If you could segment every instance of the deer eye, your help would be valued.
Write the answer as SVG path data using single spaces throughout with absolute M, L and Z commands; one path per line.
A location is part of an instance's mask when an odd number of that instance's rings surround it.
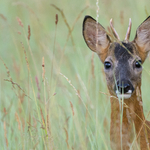
M 137 68 L 141 68 L 142 67 L 141 64 L 142 63 L 141 60 L 139 60 L 135 62 L 135 67 Z
M 111 67 L 111 63 L 107 61 L 104 63 L 105 70 L 106 69 L 112 68 Z

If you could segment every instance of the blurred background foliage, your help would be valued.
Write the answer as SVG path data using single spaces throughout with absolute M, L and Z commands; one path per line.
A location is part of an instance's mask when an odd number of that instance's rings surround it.
M 95 19 L 97 16 L 97 8 L 96 1 L 88 0 L 81 1 L 65 0 L 57 1 L 47 0 L 27 0 L 23 1 L 11 0 L 4 1 L 0 0 L 0 5 L 0 95 L 0 145 L 1 149 L 60 149 L 64 150 L 69 149 L 78 149 L 82 150 L 89 149 L 110 149 L 109 133 L 110 121 L 110 104 L 106 82 L 103 70 L 103 66 L 96 54 L 92 53 L 86 45 L 82 36 L 82 23 L 85 15 L 90 15 Z M 115 28 L 122 40 L 124 39 L 130 17 L 132 21 L 131 39 L 133 41 L 137 27 L 149 16 L 149 12 L 150 1 L 146 0 L 130 1 L 132 0 L 99 0 L 98 3 L 99 8 L 98 13 L 99 14 L 98 21 L 107 29 L 109 25 L 109 21 L 112 17 Z M 150 109 L 149 101 L 150 83 L 150 72 L 149 66 L 150 59 L 149 56 L 144 65 L 142 80 L 142 93 L 144 104 L 144 110 L 146 117 Z M 56 13 L 58 16 L 58 22 L 56 25 Z M 31 35 L 29 40 L 29 32 Z

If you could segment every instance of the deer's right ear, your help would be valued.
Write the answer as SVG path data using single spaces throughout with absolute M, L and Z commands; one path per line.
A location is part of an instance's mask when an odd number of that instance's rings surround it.
M 149 51 L 150 51 L 150 15 L 138 28 L 136 32 L 136 35 L 134 41 L 136 44 L 138 48 L 138 51 L 142 60 L 142 62 L 144 62 L 147 56 Z
M 104 62 L 106 58 L 108 50 L 110 43 L 110 39 L 105 30 L 98 22 L 91 17 L 89 16 L 85 16 L 83 23 L 83 36 L 87 45 L 90 49 L 98 54 L 102 62 Z

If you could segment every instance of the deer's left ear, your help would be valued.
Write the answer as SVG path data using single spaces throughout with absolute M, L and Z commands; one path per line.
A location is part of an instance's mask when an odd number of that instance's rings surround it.
M 85 16 L 83 23 L 83 36 L 88 47 L 93 51 L 97 53 L 100 58 L 100 59 L 104 64 L 104 61 L 106 57 L 109 45 L 110 45 L 110 39 L 105 30 L 97 21 L 90 16 Z
M 142 60 L 142 62 L 144 62 L 146 58 L 148 53 L 150 50 L 150 15 L 138 28 L 136 32 L 136 34 L 135 38 L 133 42 L 135 42 L 137 46 L 139 54 Z

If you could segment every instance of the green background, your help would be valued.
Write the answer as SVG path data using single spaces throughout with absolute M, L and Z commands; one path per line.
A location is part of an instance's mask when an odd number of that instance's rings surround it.
M 50 0 L 30 0 L 20 1 L 10 0 L 4 1 L 0 0 L 0 5 L 0 145 L 1 149 L 45 149 L 64 150 L 68 149 L 77 150 L 83 150 L 110 149 L 109 131 L 110 123 L 110 101 L 103 69 L 103 65 L 100 61 L 97 55 L 90 51 L 84 41 L 82 34 L 82 23 L 85 15 L 90 15 L 95 19 L 97 16 L 97 8 L 96 1 L 90 0 L 58 0 L 54 1 Z M 132 21 L 131 42 L 134 38 L 137 27 L 149 16 L 150 1 L 146 0 L 131 1 L 131 0 L 122 1 L 116 0 L 98 0 L 99 9 L 98 13 L 99 15 L 98 21 L 107 29 L 109 25 L 109 21 L 112 17 L 116 29 L 122 41 L 125 37 L 130 17 Z M 142 85 L 142 92 L 144 111 L 146 119 L 150 109 L 149 87 L 150 83 L 150 60 L 149 56 L 143 66 Z M 30 26 L 31 34 L 30 40 L 28 40 L 28 25 Z M 42 73 L 43 75 L 42 62 L 44 57 L 44 68 L 45 72 L 43 81 Z M 21 19 L 23 27 L 18 24 L 17 17 Z M 55 17 L 58 13 L 58 22 L 56 26 L 55 22 Z M 60 10 L 51 5 L 52 4 L 56 5 Z

